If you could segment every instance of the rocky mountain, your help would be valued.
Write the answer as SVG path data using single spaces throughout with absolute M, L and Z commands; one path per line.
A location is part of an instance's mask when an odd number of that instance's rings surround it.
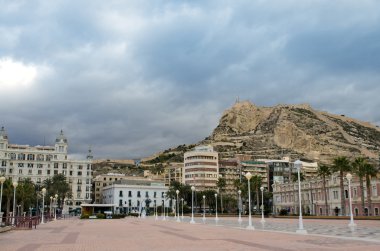
M 247 101 L 235 103 L 232 107 L 224 112 L 219 123 L 210 136 L 199 144 L 212 144 L 223 157 L 232 157 L 237 153 L 249 154 L 256 158 L 277 158 L 285 156 L 323 162 L 329 162 L 334 158 L 338 156 L 354 157 L 360 155 L 375 159 L 379 158 L 380 144 L 380 127 L 341 115 L 337 115 L 315 110 L 307 104 L 295 105 L 279 105 L 272 107 L 263 107 L 257 106 Z

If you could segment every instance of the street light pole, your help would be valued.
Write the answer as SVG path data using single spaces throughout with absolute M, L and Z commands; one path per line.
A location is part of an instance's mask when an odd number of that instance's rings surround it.
M 205 223 L 206 218 L 205 215 L 205 200 L 206 196 L 204 194 L 203 196 L 203 222 Z
M 177 199 L 176 202 L 176 206 L 177 218 L 177 222 L 180 222 L 179 209 L 179 190 L 176 190 Z
M 181 215 L 182 221 L 184 219 L 183 210 L 184 200 L 185 199 L 181 198 L 182 206 L 182 217 Z
M 262 216 L 261 223 L 265 223 L 264 214 L 264 206 L 263 201 L 264 203 L 263 196 L 264 187 L 260 187 L 261 192 L 262 196 L 262 200 L 261 207 Z
M 242 221 L 241 214 L 241 190 L 238 190 L 238 197 L 239 195 L 238 206 L 239 214 L 238 221 L 240 225 Z
M 215 197 L 216 207 L 216 211 L 215 220 L 217 223 L 218 219 L 218 215 L 217 208 L 218 210 L 217 205 L 217 195 L 219 194 L 215 193 Z
M 350 227 L 354 227 L 357 225 L 354 223 L 353 214 L 352 206 L 351 189 L 351 185 L 352 175 L 349 173 L 347 173 L 346 177 L 348 181 L 349 196 L 350 210 L 350 223 L 347 225 Z
M 42 190 L 43 198 L 42 213 L 42 219 L 41 224 L 45 224 L 44 221 L 44 199 L 46 192 L 46 188 L 43 188 Z
M 250 230 L 254 230 L 254 228 L 252 224 L 251 209 L 251 199 L 250 182 L 251 177 L 252 179 L 252 174 L 249 172 L 248 171 L 245 175 L 246 179 L 247 177 L 248 185 L 249 204 L 248 208 L 249 212 L 249 219 L 247 229 Z
M 297 168 L 298 176 L 299 199 L 299 227 L 296 231 L 296 233 L 303 234 L 307 234 L 307 229 L 306 231 L 303 227 L 302 212 L 301 191 L 301 187 L 300 174 L 300 170 L 302 167 L 302 163 L 300 160 L 296 160 L 294 163 L 294 166 Z
M 191 187 L 192 193 L 192 214 L 190 223 L 193 224 L 195 224 L 194 217 L 194 206 L 193 208 L 194 200 L 194 195 L 195 187 L 193 186 Z
M 57 215 L 55 214 L 57 214 L 58 200 L 58 194 L 55 194 L 55 208 L 54 212 L 55 218 L 54 220 L 57 220 Z
M 1 188 L 0 193 L 0 225 L 2 225 L 2 216 L 3 214 L 1 206 L 2 206 L 2 197 L 3 189 L 3 185 L 6 179 L 3 175 L 2 177 L 0 177 Z
M 13 181 L 14 192 L 13 207 L 13 212 L 12 225 L 15 225 L 15 221 L 16 213 L 15 215 L 16 207 L 16 189 L 18 185 L 19 184 L 15 181 L 14 183 Z

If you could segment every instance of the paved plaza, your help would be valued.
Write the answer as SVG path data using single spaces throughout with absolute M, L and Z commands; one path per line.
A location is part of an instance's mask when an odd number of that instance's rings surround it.
M 40 225 L 34 230 L 16 230 L 0 233 L 0 251 L 13 250 L 21 251 L 46 250 L 143 250 L 263 250 L 275 251 L 302 250 L 380 250 L 380 221 L 359 221 L 356 229 L 349 229 L 345 220 L 304 220 L 304 225 L 309 234 L 305 235 L 295 234 L 297 227 L 297 219 L 266 219 L 266 224 L 261 224 L 258 218 L 253 219 L 254 230 L 246 230 L 247 218 L 244 218 L 242 224 L 238 223 L 236 218 L 221 218 L 216 222 L 214 218 L 207 218 L 205 223 L 201 218 L 195 218 L 196 224 L 189 224 L 190 218 L 186 217 L 179 223 L 173 217 L 165 221 L 151 217 L 145 219 L 135 218 L 100 220 L 80 220 L 75 218 L 66 220 L 59 220 Z

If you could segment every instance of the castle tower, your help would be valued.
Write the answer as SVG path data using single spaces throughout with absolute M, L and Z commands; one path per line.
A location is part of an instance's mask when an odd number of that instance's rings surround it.
M 91 146 L 90 146 L 88 151 L 87 160 L 92 160 L 93 158 Z

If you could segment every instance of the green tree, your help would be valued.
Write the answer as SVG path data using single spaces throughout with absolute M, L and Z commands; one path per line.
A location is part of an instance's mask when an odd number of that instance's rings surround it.
M 32 205 L 32 203 L 35 199 L 36 194 L 35 191 L 35 184 L 31 181 L 30 177 L 19 182 L 17 188 L 16 192 L 16 196 L 21 206 L 20 211 L 21 209 L 20 215 Z
M 366 168 L 367 162 L 365 158 L 361 157 L 357 157 L 352 163 L 352 171 L 358 176 L 359 180 L 359 184 L 361 192 L 361 199 L 362 215 L 364 215 L 365 209 L 364 187 L 364 178 L 366 174 L 365 170 Z
M 325 203 L 325 215 L 327 216 L 329 214 L 328 207 L 327 193 L 326 184 L 326 177 L 327 177 L 332 174 L 331 173 L 330 167 L 326 165 L 320 165 L 318 169 L 318 176 L 322 178 L 323 186 L 324 195 Z
M 13 188 L 12 180 L 9 178 L 7 179 L 6 179 L 3 185 L 3 197 L 5 197 L 6 205 L 6 215 L 8 216 L 10 212 L 11 208 L 14 189 Z
M 345 204 L 344 184 L 344 177 L 345 173 L 350 172 L 352 168 L 351 167 L 350 162 L 347 157 L 343 156 L 342 156 L 334 159 L 333 162 L 332 168 L 331 168 L 333 172 L 339 172 L 340 180 L 340 188 L 341 196 L 340 194 L 341 200 L 341 209 L 342 215 L 346 215 Z
M 52 196 L 53 198 L 57 193 L 58 197 L 58 205 L 62 205 L 63 202 L 65 198 L 70 198 L 72 195 L 71 189 L 69 185 L 66 180 L 66 178 L 63 174 L 53 175 L 52 179 L 48 178 L 49 179 L 44 180 L 43 184 L 46 189 L 47 189 L 46 196 L 48 198 Z
M 262 180 L 261 176 L 255 175 L 251 177 L 251 184 L 252 190 L 256 196 L 256 207 L 258 211 L 260 208 L 260 195 L 261 193 L 260 188 L 262 184 Z

